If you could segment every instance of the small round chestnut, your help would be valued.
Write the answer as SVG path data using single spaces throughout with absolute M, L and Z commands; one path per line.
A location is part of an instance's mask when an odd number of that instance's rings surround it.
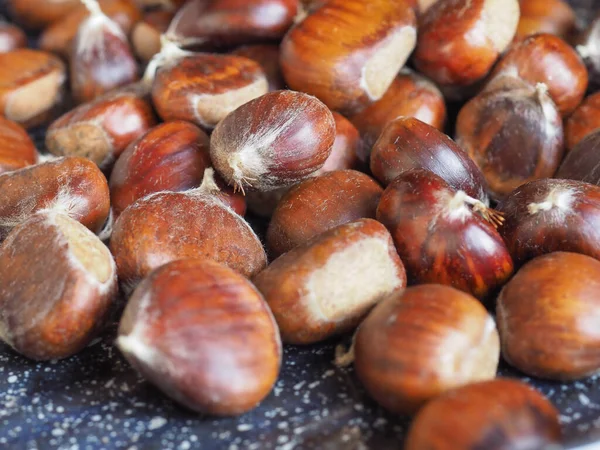
M 532 35 L 540 33 L 549 33 L 567 39 L 575 26 L 576 16 L 574 11 L 567 1 L 563 0 L 519 0 L 520 8 L 520 17 L 517 29 L 516 39 L 520 40 Z
M 384 191 L 377 209 L 377 219 L 390 230 L 399 254 L 406 268 L 410 284 L 435 283 L 452 286 L 482 299 L 489 297 L 509 279 L 513 271 L 513 262 L 506 246 L 496 228 L 503 220 L 499 213 L 486 207 L 482 202 L 451 186 L 439 176 L 431 172 L 421 169 L 406 172 L 398 177 Z
M 567 155 L 563 161 L 556 174 L 557 178 L 577 180 L 598 185 L 600 185 L 600 128 L 589 134 L 578 143 Z
M 526 450 L 557 449 L 562 448 L 561 429 L 558 412 L 548 399 L 528 385 L 520 381 L 500 378 L 495 380 L 479 382 L 451 390 L 428 403 L 418 414 L 411 425 L 406 440 L 404 450 L 502 450 L 513 449 Z
M 600 282 L 600 261 L 585 255 L 563 252 L 555 252 L 538 257 L 524 265 L 503 289 L 497 301 L 496 314 L 501 338 L 503 358 L 511 365 L 530 376 L 553 380 L 566 381 L 584 378 L 600 372 Z
M 583 101 L 565 122 L 565 138 L 567 151 L 574 149 L 579 142 L 596 130 L 600 129 L 600 92 L 597 92 L 585 98 Z
M 449 390 L 473 382 L 493 379 L 496 375 L 500 353 L 500 343 L 494 320 L 479 301 L 465 293 L 447 286 L 435 285 L 422 285 L 395 292 L 378 304 L 360 325 L 354 339 L 354 364 L 357 376 L 371 397 L 392 413 L 413 414 L 428 401 Z
M 268 395 L 277 379 L 282 357 L 282 348 L 277 326 L 269 309 L 258 290 L 244 277 L 223 265 L 206 259 L 184 259 L 167 264 L 153 272 L 138 286 L 126 307 L 120 323 L 116 344 L 126 358 L 142 375 L 175 401 L 195 411 L 218 416 L 238 415 L 253 409 Z

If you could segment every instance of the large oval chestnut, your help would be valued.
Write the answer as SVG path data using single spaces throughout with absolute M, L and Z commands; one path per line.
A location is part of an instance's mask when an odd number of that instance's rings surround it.
M 583 139 L 569 152 L 556 173 L 556 177 L 559 178 L 578 180 L 598 185 L 600 185 L 600 129 L 592 132 Z

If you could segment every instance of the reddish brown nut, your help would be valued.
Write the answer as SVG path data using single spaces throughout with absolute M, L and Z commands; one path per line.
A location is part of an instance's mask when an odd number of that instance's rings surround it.
M 150 11 L 144 14 L 143 18 L 135 25 L 131 33 L 131 43 L 137 57 L 143 62 L 147 62 L 156 54 L 161 50 L 161 35 L 165 33 L 173 17 L 172 11 L 162 9 Z
M 47 27 L 40 36 L 39 45 L 41 49 L 58 54 L 66 59 L 70 58 L 73 42 L 81 24 L 89 15 L 89 10 L 82 4 L 81 0 L 77 0 L 78 6 L 72 10 L 69 14 L 61 15 L 59 20 L 55 21 L 51 26 Z M 131 0 L 99 0 L 102 11 L 110 18 L 119 25 L 124 34 L 128 36 L 136 23 L 141 19 L 141 14 L 139 10 Z
M 527 38 L 520 42 L 513 44 L 497 65 L 491 75 L 490 80 L 505 75 L 517 77 L 534 86 L 539 83 L 545 84 L 548 88 L 550 96 L 557 106 L 562 116 L 566 117 L 580 104 L 585 94 L 588 84 L 588 76 L 586 68 L 583 62 L 572 47 L 557 36 L 546 34 L 538 34 Z
M 322 167 L 312 174 L 318 176 L 330 171 L 352 169 L 357 169 L 360 162 L 358 157 L 360 146 L 360 137 L 358 131 L 351 122 L 339 113 L 333 112 L 333 117 L 335 121 L 336 129 L 336 136 L 329 156 Z
M 156 119 L 151 104 L 144 94 L 140 86 L 135 85 L 130 88 L 126 88 L 106 94 L 90 102 L 85 103 L 65 114 L 51 124 L 47 131 L 45 142 L 49 151 L 55 155 L 62 156 L 80 156 L 90 159 L 103 169 L 110 167 L 129 145 L 156 124 Z
M 397 289 L 406 287 L 406 274 L 391 237 L 383 225 L 371 219 L 362 219 L 330 230 L 304 245 L 296 248 L 278 258 L 254 278 L 254 283 L 264 296 L 277 321 L 283 341 L 290 344 L 309 344 L 319 342 L 336 335 L 350 331 L 356 327 L 374 305 Z
M 94 232 L 99 232 L 104 224 L 109 214 L 110 206 L 109 190 L 105 177 L 95 164 L 86 159 L 72 157 L 53 160 L 0 175 L 0 190 L 2 197 L 0 204 L 0 242 L 4 239 L 11 229 L 18 225 L 40 210 L 61 212 L 78 221 Z
M 255 408 L 271 391 L 277 379 L 282 357 L 282 348 L 277 326 L 262 296 L 252 284 L 242 276 L 227 267 L 207 259 L 186 259 L 167 264 L 156 270 L 140 284 L 128 303 L 120 324 L 117 345 L 131 364 L 146 378 L 179 403 L 195 411 L 218 416 L 237 415 Z
M 81 5 L 81 0 L 9 0 L 6 2 L 12 16 L 19 23 L 31 29 L 41 29 L 55 22 Z
M 497 207 L 504 215 L 505 221 L 499 229 L 510 251 L 516 265 L 520 265 L 531 259 L 546 253 L 562 251 L 582 253 L 600 260 L 600 228 L 590 225 L 600 221 L 600 187 L 579 181 L 552 179 L 542 179 L 522 185 L 513 192 Z
M 31 139 L 23 127 L 16 123 L 0 116 L 0 174 L 23 168 L 36 163 L 37 159 L 37 151 L 35 146 Z
M 0 53 L 0 114 L 9 119 L 28 127 L 39 125 L 48 120 L 59 106 L 63 98 L 66 75 L 65 65 L 56 57 L 48 53 L 36 50 L 24 49 L 19 49 L 5 53 Z
M 403 173 L 415 169 L 424 169 L 432 172 L 444 179 L 453 189 L 465 191 L 468 195 L 477 199 L 485 204 L 489 204 L 486 182 L 481 172 L 476 165 L 460 147 L 446 135 L 434 128 L 414 118 L 404 117 L 393 121 L 385 128 L 383 133 L 374 146 L 371 155 L 371 170 L 374 176 L 386 186 Z
M 359 113 L 350 117 L 351 122 L 356 126 L 360 133 L 362 140 L 361 151 L 359 155 L 360 160 L 368 166 L 371 149 L 387 125 L 392 121 L 400 117 L 414 117 L 442 131 L 446 118 L 446 108 L 444 98 L 439 90 L 434 84 L 424 77 L 407 69 L 403 69 L 396 77 L 382 98 L 366 108 Z
M 330 155 L 336 134 L 335 121 L 329 109 L 317 99 L 306 94 L 292 91 L 276 91 L 262 96 L 241 106 L 230 114 L 218 124 L 211 137 L 211 159 L 216 170 L 229 184 L 243 191 L 246 187 L 262 191 L 267 191 L 295 184 L 305 179 L 322 167 Z
M 241 216 L 245 215 L 247 207 L 246 198 L 241 192 L 235 192 L 233 188 L 227 185 L 223 179 L 217 175 L 212 167 L 205 169 L 201 185 L 198 188 L 199 191 L 216 196 L 224 203 L 228 206 L 237 214 Z
M 419 19 L 419 36 L 414 58 L 415 64 L 418 69 L 433 80 L 441 84 L 465 86 L 473 84 L 486 76 L 499 56 L 509 45 L 515 34 L 519 18 L 519 7 L 518 0 L 448 0 L 434 3 Z
M 83 349 L 102 329 L 117 293 L 116 267 L 110 253 L 100 239 L 78 222 L 63 214 L 46 211 L 35 215 L 14 229 L 0 247 L 0 338 L 20 353 L 32 359 L 45 360 L 64 358 L 74 354 Z
M 412 8 L 402 0 L 392 2 L 385 0 L 330 0 L 289 31 L 281 44 L 281 65 L 285 79 L 291 88 L 314 95 L 332 109 L 347 114 L 355 113 L 382 97 L 414 48 L 416 40 L 416 19 Z
M 156 10 L 156 9 L 170 12 L 175 11 L 183 5 L 188 0 L 134 0 L 134 3 L 136 3 L 140 9 L 147 10 Z
M 495 226 L 503 221 L 501 216 L 464 192 L 453 188 L 439 176 L 424 170 L 413 170 L 403 174 L 391 183 L 383 193 L 377 211 L 377 219 L 389 229 L 408 274 L 409 282 L 414 284 L 433 283 L 448 285 L 469 293 L 480 299 L 486 299 L 504 284 L 512 276 L 513 264 L 509 252 Z
M 438 1 L 439 0 L 416 0 L 416 1 L 418 8 L 418 12 L 422 14 L 426 12 L 430 7 Z
M 20 48 L 27 47 L 27 37 L 23 30 L 12 24 L 4 22 L 0 22 L 0 52 L 8 52 Z
M 556 175 L 557 178 L 572 179 L 594 184 L 600 185 L 600 128 L 590 134 L 577 144 L 573 150 L 567 154 Z
M 563 0 L 519 0 L 520 8 L 520 17 L 517 29 L 516 38 L 520 40 L 530 35 L 541 33 L 546 33 L 553 34 L 565 39 L 570 35 L 575 25 L 575 13 L 569 4 Z
M 435 285 L 421 285 L 394 293 L 376 306 L 359 327 L 354 340 L 354 363 L 357 376 L 371 396 L 385 408 L 395 413 L 408 414 L 416 412 L 424 403 L 451 389 L 470 383 L 495 378 L 500 354 L 500 343 L 494 320 L 476 299 L 467 294 L 447 286 Z
M 266 236 L 267 246 L 271 255 L 276 257 L 306 243 L 318 235 L 335 227 L 364 218 L 375 218 L 376 209 L 383 189 L 369 176 L 353 170 L 327 172 L 321 176 L 309 179 L 292 188 L 281 200 L 274 212 Z
M 587 97 L 583 101 L 566 121 L 565 128 L 565 138 L 567 152 L 576 147 L 577 144 L 594 131 L 600 128 L 600 91 Z
M 266 75 L 270 92 L 285 89 L 285 84 L 279 62 L 279 46 L 270 44 L 266 44 L 258 45 L 253 45 L 241 47 L 232 52 L 232 54 L 253 60 L 260 64 Z
M 246 221 L 218 197 L 209 192 L 197 190 L 183 192 L 161 192 L 143 198 L 126 209 L 120 216 L 114 226 L 110 247 L 117 263 L 119 279 L 125 291 L 129 292 L 154 269 L 173 260 L 203 256 L 224 264 L 250 278 L 267 266 L 266 255 L 261 243 Z
M 187 45 L 194 45 L 212 48 L 219 47 L 232 47 L 238 45 L 264 42 L 266 40 L 280 40 L 293 23 L 295 17 L 298 11 L 298 0 L 190 0 L 179 11 L 169 28 L 169 33 Z
M 151 129 L 136 141 L 132 143 L 117 161 L 111 174 L 110 181 L 111 199 L 114 216 L 118 217 L 129 205 L 150 194 L 162 191 L 185 191 L 199 186 L 206 168 L 211 166 L 209 154 L 209 138 L 204 132 L 189 122 L 175 121 L 161 124 Z
M 600 14 L 592 22 L 586 30 L 579 36 L 575 39 L 576 49 L 578 53 L 584 61 L 588 69 L 590 80 L 595 84 L 600 83 Z
M 597 325 L 600 321 L 600 262 L 591 257 L 574 253 L 557 252 L 541 256 L 527 263 L 504 288 L 499 296 L 496 310 L 504 360 L 518 369 L 531 376 L 561 381 L 579 379 L 597 373 L 600 369 L 600 337 L 597 331 Z
M 461 110 L 458 116 L 456 128 L 456 141 L 468 154 L 482 171 L 493 197 L 502 198 L 523 183 L 537 179 L 550 177 L 554 175 L 564 155 L 563 124 L 559 112 L 549 96 L 546 86 L 540 83 L 534 86 L 512 77 L 502 77 L 497 79 L 484 91 L 467 103 Z
M 158 113 L 163 120 L 187 120 L 210 130 L 226 116 L 241 105 L 268 92 L 268 84 L 264 73 L 258 63 L 243 57 L 228 55 L 206 54 L 196 54 L 194 55 L 175 59 L 161 67 L 156 74 L 152 89 L 152 97 Z
M 484 449 L 489 450 L 520 449 L 527 450 L 561 448 L 561 428 L 557 411 L 547 399 L 528 385 L 516 380 L 498 379 L 473 384 L 450 391 L 433 400 L 422 409 L 414 420 L 409 431 L 405 445 L 405 450 L 469 450 Z

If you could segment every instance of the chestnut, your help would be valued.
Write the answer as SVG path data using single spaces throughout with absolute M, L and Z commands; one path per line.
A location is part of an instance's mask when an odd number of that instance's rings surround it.
M 60 156 L 79 156 L 87 158 L 94 162 L 102 169 L 108 169 L 130 144 L 141 136 L 156 124 L 156 117 L 142 85 L 135 85 L 110 92 L 77 107 L 63 115 L 52 123 L 47 131 L 45 139 L 46 146 L 52 154 Z
M 565 122 L 565 134 L 566 148 L 569 152 L 581 141 L 595 130 L 600 129 L 600 93 L 594 93 L 587 97 L 582 102 L 573 113 Z
M 569 179 L 582 181 L 593 184 L 600 185 L 600 129 L 592 132 L 578 143 L 567 155 L 563 161 L 556 174 L 557 178 Z
M 414 48 L 416 40 L 416 21 L 414 11 L 405 0 L 390 1 L 386 0 L 330 0 L 299 23 L 286 34 L 281 45 L 281 65 L 285 80 L 292 89 L 305 92 L 319 98 L 330 108 L 346 115 L 355 113 L 383 96 Z
M 495 450 L 515 449 L 530 450 L 561 448 L 561 428 L 558 411 L 544 396 L 525 383 L 517 380 L 499 379 L 475 383 L 452 390 L 431 401 L 418 413 L 409 430 L 405 444 L 404 450 L 474 450 L 478 449 Z
M 8 0 L 5 4 L 8 8 L 13 18 L 19 23 L 30 29 L 41 29 L 60 19 L 81 4 L 81 0 Z
M 152 99 L 159 115 L 164 121 L 184 120 L 194 123 L 207 129 L 211 129 L 231 112 L 245 103 L 268 92 L 268 85 L 265 75 L 258 63 L 246 58 L 229 55 L 205 54 L 194 54 L 173 59 L 158 68 L 152 87 Z
M 307 178 L 323 166 L 330 154 L 336 135 L 336 127 L 334 119 L 328 108 L 316 98 L 303 93 L 291 91 L 275 91 L 261 96 L 239 107 L 219 123 L 212 134 L 210 154 L 214 167 L 226 181 L 237 189 L 244 191 L 246 187 L 262 191 L 266 191 L 292 185 Z
M 446 118 L 446 108 L 444 98 L 439 89 L 430 81 L 421 75 L 404 68 L 396 77 L 381 99 L 368 106 L 360 112 L 350 117 L 351 122 L 356 126 L 360 133 L 362 141 L 359 157 L 362 163 L 368 165 L 371 149 L 387 125 L 392 121 L 400 117 L 414 117 L 442 131 Z
M 495 67 L 490 77 L 492 80 L 498 76 L 507 75 L 520 78 L 533 86 L 543 82 L 548 88 L 549 94 L 563 117 L 568 116 L 581 102 L 585 94 L 588 84 L 588 73 L 582 60 L 570 45 L 557 36 L 549 34 L 536 34 L 512 45 Z
M 285 83 L 279 62 L 279 46 L 271 44 L 257 44 L 240 47 L 231 53 L 234 55 L 244 57 L 255 61 L 260 64 L 265 73 L 268 82 L 269 92 L 285 89 Z
M 479 301 L 465 293 L 447 286 L 437 285 L 422 285 L 395 292 L 379 303 L 361 324 L 354 338 L 354 365 L 357 376 L 371 397 L 390 412 L 401 414 L 412 414 L 428 401 L 451 389 L 471 383 L 495 378 L 500 354 L 500 343 L 494 320 Z
M 332 112 L 336 128 L 336 136 L 329 156 L 322 167 L 311 175 L 318 176 L 330 171 L 352 169 L 357 169 L 360 164 L 359 158 L 360 138 L 358 131 L 354 125 L 347 119 L 339 113 Z
M 74 354 L 86 347 L 104 326 L 117 292 L 116 267 L 110 253 L 98 237 L 75 220 L 64 214 L 45 210 L 34 215 L 14 229 L 0 247 L 0 338 L 20 353 L 31 359 L 42 360 L 65 358 Z
M 264 296 L 278 324 L 283 342 L 291 344 L 312 344 L 354 329 L 374 305 L 396 290 L 406 287 L 406 274 L 402 263 L 396 252 L 392 238 L 384 226 L 372 219 L 362 219 L 332 229 L 318 236 L 305 245 L 298 247 L 279 257 L 252 280 Z
M 241 275 L 221 264 L 205 259 L 185 259 L 169 263 L 152 272 L 137 288 L 127 305 L 121 320 L 116 344 L 126 358 L 142 375 L 175 401 L 195 411 L 219 416 L 238 415 L 253 409 L 269 394 L 277 379 L 282 357 L 282 348 L 277 326 L 269 309 L 261 295 L 253 285 Z
M 232 210 L 229 205 L 218 196 L 204 190 L 197 189 L 184 192 L 159 192 L 140 199 L 123 211 L 114 225 L 110 246 L 117 265 L 119 280 L 125 292 L 130 293 L 136 285 L 154 269 L 173 260 L 201 256 L 222 263 L 248 277 L 255 275 L 267 265 L 266 254 L 260 241 L 246 221 Z
M 100 232 L 109 215 L 110 205 L 109 190 L 105 177 L 95 164 L 83 158 L 72 157 L 55 159 L 0 175 L 0 190 L 2 197 L 0 204 L 0 242 L 4 239 L 10 230 L 40 210 L 61 212 L 78 221 L 94 232 Z
M 134 25 L 131 34 L 131 43 L 136 55 L 141 61 L 146 62 L 150 61 L 154 55 L 160 52 L 161 48 L 161 35 L 165 33 L 173 17 L 173 12 L 166 10 L 153 10 L 144 14 L 143 18 Z
M 258 191 L 250 191 L 245 194 L 246 203 L 249 211 L 258 216 L 264 218 L 271 218 L 277 206 L 282 198 L 290 189 L 289 187 L 285 187 L 274 190 L 264 192 Z
M 599 84 L 600 82 L 600 16 L 597 16 L 588 27 L 576 40 L 576 51 L 584 61 L 588 69 L 591 81 L 595 84 Z
M 547 379 L 565 381 L 587 377 L 600 371 L 600 337 L 597 331 L 600 324 L 600 261 L 585 255 L 565 252 L 555 252 L 538 257 L 524 265 L 503 289 L 498 298 L 496 311 L 502 346 L 503 357 L 510 364 L 528 375 Z
M 0 52 L 8 52 L 19 48 L 23 48 L 27 46 L 27 37 L 24 31 L 15 25 L 10 23 L 5 22 L 0 19 Z
M 553 176 L 561 161 L 564 153 L 563 136 L 563 122 L 543 83 L 534 86 L 513 77 L 506 76 L 494 80 L 486 89 L 466 104 L 459 112 L 456 127 L 456 141 L 468 154 L 482 171 L 493 197 L 500 199 L 525 182 Z
M 306 243 L 320 234 L 335 227 L 364 218 L 375 218 L 376 209 L 383 189 L 369 176 L 360 172 L 351 170 L 329 172 L 307 180 L 295 186 L 286 193 L 280 201 L 274 212 L 267 231 L 266 240 L 269 251 L 272 256 L 276 257 Z
M 387 186 L 398 176 L 407 171 L 414 169 L 424 169 L 432 172 L 444 179 L 453 189 L 465 191 L 469 195 L 479 200 L 485 204 L 489 204 L 486 182 L 480 170 L 470 157 L 454 142 L 445 134 L 417 119 L 409 117 L 401 117 L 389 123 L 373 147 L 370 159 L 370 167 L 373 174 L 383 185 Z
M 227 185 L 223 179 L 217 175 L 212 167 L 209 167 L 204 170 L 202 181 L 197 191 L 200 192 L 216 196 L 224 203 L 228 206 L 237 214 L 241 216 L 245 215 L 247 207 L 246 196 L 239 192 L 235 192 L 233 188 Z
M 377 219 L 390 230 L 399 254 L 406 268 L 410 284 L 435 283 L 452 286 L 469 293 L 478 298 L 485 299 L 509 279 L 513 271 L 513 263 L 507 247 L 495 227 L 503 221 L 499 213 L 486 207 L 482 202 L 469 196 L 463 191 L 455 189 L 439 176 L 431 172 L 420 169 L 403 173 L 385 189 L 377 209 Z
M 447 85 L 464 86 L 473 84 L 486 76 L 500 55 L 509 45 L 515 34 L 519 18 L 519 0 L 451 0 L 435 2 L 419 19 L 419 35 L 413 61 L 418 70 L 438 83 Z
M 36 163 L 38 155 L 34 144 L 24 128 L 15 122 L 11 121 L 0 116 L 0 174 L 23 168 Z
M 560 251 L 582 253 L 600 260 L 600 229 L 591 225 L 600 219 L 600 187 L 579 181 L 556 179 L 543 179 L 524 184 L 511 193 L 497 208 L 503 213 L 505 220 L 499 230 L 509 249 L 515 264 L 519 265 L 542 254 Z
M 575 13 L 569 4 L 563 0 L 519 0 L 520 8 L 520 17 L 517 29 L 516 38 L 520 40 L 530 35 L 541 33 L 547 33 L 556 35 L 564 39 L 568 38 L 575 26 L 575 22 L 576 18 Z

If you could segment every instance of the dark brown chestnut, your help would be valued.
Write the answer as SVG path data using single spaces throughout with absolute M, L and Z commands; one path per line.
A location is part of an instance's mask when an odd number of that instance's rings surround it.
M 565 139 L 567 151 L 573 150 L 575 146 L 591 133 L 600 128 L 600 91 L 585 98 L 584 100 L 566 121 L 565 126 Z
M 279 62 L 279 46 L 271 44 L 258 44 L 256 45 L 250 45 L 241 47 L 232 52 L 232 54 L 253 60 L 260 64 L 264 71 L 268 82 L 270 92 L 285 89 L 285 83 Z
M 592 22 L 582 35 L 577 40 L 576 50 L 584 61 L 588 69 L 591 81 L 595 84 L 600 84 L 600 16 L 597 16 Z
M 577 180 L 600 185 L 600 129 L 591 133 L 577 144 L 567 155 L 556 174 L 557 178 Z

